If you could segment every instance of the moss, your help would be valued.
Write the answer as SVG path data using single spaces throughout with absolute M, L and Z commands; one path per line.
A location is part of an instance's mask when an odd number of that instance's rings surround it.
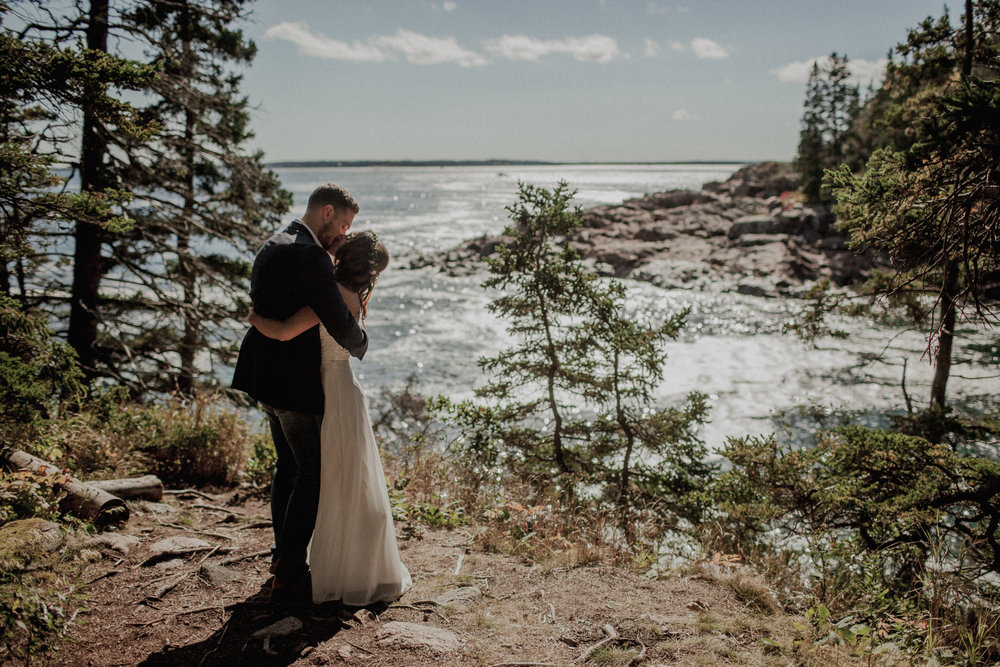
M 64 541 L 63 533 L 57 524 L 37 518 L 29 518 L 10 522 L 0 527 L 0 569 L 6 571 L 27 569 L 35 562 L 43 559 L 62 545 Z

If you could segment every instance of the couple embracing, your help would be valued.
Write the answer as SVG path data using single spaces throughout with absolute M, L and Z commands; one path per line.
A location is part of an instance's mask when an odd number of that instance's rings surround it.
M 347 233 L 359 208 L 352 195 L 337 185 L 319 186 L 309 198 L 304 216 L 270 238 L 257 254 L 251 275 L 251 327 L 242 343 L 232 386 L 259 401 L 268 420 L 278 458 L 270 492 L 274 539 L 272 598 L 279 602 L 333 601 L 356 607 L 397 598 L 411 588 L 411 576 L 400 560 L 383 472 L 363 393 L 351 368 L 350 355 L 362 359 L 369 344 L 363 325 L 374 284 L 390 260 L 385 248 L 371 231 Z

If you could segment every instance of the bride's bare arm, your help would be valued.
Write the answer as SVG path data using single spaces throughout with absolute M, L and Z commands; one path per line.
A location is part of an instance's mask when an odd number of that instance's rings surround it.
M 288 341 L 315 326 L 321 321 L 311 307 L 305 306 L 286 320 L 276 320 L 264 317 L 251 310 L 249 318 L 250 324 L 266 336 L 281 341 Z
M 359 296 L 357 292 L 353 292 L 342 285 L 338 285 L 342 296 L 349 310 L 356 320 L 363 326 L 365 325 L 361 316 L 361 304 Z

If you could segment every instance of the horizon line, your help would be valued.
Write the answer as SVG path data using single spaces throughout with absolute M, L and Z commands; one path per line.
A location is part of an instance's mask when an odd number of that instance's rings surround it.
M 359 167 L 378 166 L 409 167 L 442 166 L 549 166 L 572 165 L 645 165 L 718 164 L 722 165 L 747 164 L 770 161 L 772 160 L 682 160 L 660 161 L 554 161 L 532 160 L 486 159 L 484 160 L 287 160 L 264 162 L 265 166 L 271 168 Z

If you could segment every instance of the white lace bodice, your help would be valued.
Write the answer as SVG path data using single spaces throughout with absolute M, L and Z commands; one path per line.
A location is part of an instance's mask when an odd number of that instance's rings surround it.
M 350 361 L 350 353 L 335 341 L 321 324 L 319 328 L 320 333 L 321 351 L 321 357 L 322 361 Z

